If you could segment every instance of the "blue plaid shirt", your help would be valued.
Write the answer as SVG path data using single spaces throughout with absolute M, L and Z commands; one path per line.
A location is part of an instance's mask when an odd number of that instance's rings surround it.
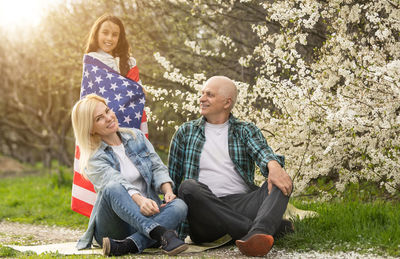
M 253 190 L 257 187 L 254 182 L 255 168 L 255 163 L 259 167 L 262 174 L 268 178 L 268 162 L 275 159 L 284 168 L 284 156 L 275 154 L 268 145 L 266 140 L 259 129 L 252 123 L 240 121 L 231 114 L 229 118 L 228 142 L 229 154 L 231 159 L 235 166 L 237 171 L 248 186 Z M 199 180 L 199 169 L 200 157 L 205 141 L 205 117 L 202 118 L 184 123 L 176 132 L 173 137 L 170 146 L 168 167 L 170 176 L 175 184 L 174 191 L 176 194 L 182 181 L 189 179 Z M 180 237 L 183 238 L 188 234 L 187 224 L 183 224 L 180 230 Z

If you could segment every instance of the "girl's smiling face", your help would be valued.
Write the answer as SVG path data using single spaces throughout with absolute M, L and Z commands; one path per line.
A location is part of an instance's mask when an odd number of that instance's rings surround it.
M 120 29 L 118 25 L 110 21 L 106 21 L 102 23 L 98 32 L 98 44 L 100 49 L 109 54 L 112 55 L 113 50 L 115 49 L 118 43 L 120 33 Z

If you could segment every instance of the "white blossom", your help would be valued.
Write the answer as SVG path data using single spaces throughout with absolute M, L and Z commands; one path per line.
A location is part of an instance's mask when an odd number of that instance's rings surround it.
M 248 55 L 240 57 L 237 61 L 242 67 L 249 67 L 254 62 L 258 76 L 254 85 L 250 85 L 246 82 L 235 81 L 239 91 L 237 103 L 233 111 L 234 115 L 242 119 L 254 122 L 262 131 L 273 149 L 286 156 L 286 169 L 292 177 L 298 172 L 295 181 L 295 195 L 302 192 L 313 179 L 327 175 L 331 172 L 337 172 L 338 176 L 335 186 L 337 191 L 343 191 L 347 184 L 365 180 L 374 181 L 391 193 L 398 191 L 400 184 L 400 71 L 400 45 L 398 41 L 400 26 L 400 10 L 382 0 L 358 3 L 348 0 L 313 1 L 309 0 L 296 0 L 292 1 L 260 1 L 265 14 L 265 21 L 278 24 L 283 29 L 278 33 L 272 33 L 264 23 L 252 24 L 252 32 L 258 37 L 260 42 Z M 184 75 L 159 53 L 153 55 L 165 69 L 164 78 L 190 88 L 191 92 L 178 88 L 172 92 L 149 86 L 145 87 L 155 100 L 165 100 L 168 109 L 188 115 L 198 114 L 198 92 L 210 71 L 198 71 L 192 75 Z M 296 51 L 299 44 L 308 45 L 309 32 L 323 19 L 329 21 L 327 32 L 328 36 L 322 46 L 318 47 L 318 57 L 313 63 L 306 60 Z M 203 49 L 199 42 L 186 40 L 185 45 L 195 53 L 207 57 L 227 57 L 238 48 L 227 35 L 221 35 L 216 38 L 212 49 Z M 222 7 L 215 11 L 208 11 L 207 1 L 197 0 L 193 4 L 208 15 L 217 15 L 222 12 L 228 12 L 236 1 L 218 1 Z M 261 99 L 271 101 L 278 113 L 255 104 Z M 290 77 L 276 73 L 283 70 L 290 71 Z M 332 195 L 321 191 L 324 199 L 330 199 Z M 179 98 L 180 102 L 171 102 L 169 96 Z M 359 33 L 357 26 L 362 27 L 363 33 Z M 165 122 L 167 127 L 175 122 Z M 251 0 L 240 0 L 242 4 Z

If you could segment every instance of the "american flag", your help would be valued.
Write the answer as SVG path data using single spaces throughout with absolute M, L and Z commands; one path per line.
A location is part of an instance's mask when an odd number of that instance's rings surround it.
M 139 71 L 137 66 L 132 67 L 126 77 L 123 76 L 103 63 L 99 60 L 88 55 L 84 55 L 84 62 L 80 97 L 82 98 L 88 94 L 94 93 L 105 98 L 108 105 L 115 113 L 121 127 L 135 128 L 139 128 L 148 136 L 147 120 L 145 110 L 144 112 L 145 98 L 142 86 L 136 81 L 139 81 Z M 79 160 L 80 154 L 78 145 L 76 148 L 74 166 L 74 174 L 72 192 L 71 206 L 72 210 L 89 217 L 96 199 L 97 195 L 92 184 L 81 175 L 79 167 Z

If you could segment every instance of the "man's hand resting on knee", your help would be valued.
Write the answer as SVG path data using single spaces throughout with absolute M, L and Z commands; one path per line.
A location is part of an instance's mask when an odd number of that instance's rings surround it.
M 284 195 L 288 196 L 291 194 L 292 190 L 292 181 L 290 177 L 277 161 L 273 160 L 269 162 L 268 163 L 269 174 L 268 177 L 268 189 L 269 195 L 271 191 L 273 186 L 274 185 L 280 189 Z

